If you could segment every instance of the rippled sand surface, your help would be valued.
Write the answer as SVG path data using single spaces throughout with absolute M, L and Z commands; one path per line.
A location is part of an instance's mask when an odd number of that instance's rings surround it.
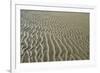
M 20 28 L 21 26 L 20 33 L 20 51 L 21 63 L 39 62 L 57 61 L 64 61 L 81 60 L 88 60 L 89 58 L 89 13 L 69 12 L 57 12 L 43 11 L 25 10 L 21 10 L 21 21 Z

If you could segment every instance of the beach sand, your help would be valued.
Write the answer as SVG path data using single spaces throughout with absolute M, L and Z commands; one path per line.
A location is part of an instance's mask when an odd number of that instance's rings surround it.
M 73 12 L 66 12 L 48 11 L 44 11 L 26 10 L 21 10 L 20 17 L 21 17 L 20 24 L 21 29 L 20 30 L 20 58 L 21 56 L 20 62 L 23 63 L 40 62 L 61 61 L 65 61 L 82 60 L 89 60 L 90 56 L 89 58 L 90 51 L 89 53 L 89 13 Z

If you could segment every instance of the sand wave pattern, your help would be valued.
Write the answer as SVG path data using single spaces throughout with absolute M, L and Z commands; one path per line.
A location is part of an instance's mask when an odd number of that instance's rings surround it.
M 20 49 L 21 63 L 41 62 L 56 61 L 64 61 L 81 60 L 88 60 L 89 58 L 89 21 L 89 15 L 88 13 L 84 13 L 64 12 L 58 12 L 40 11 L 22 10 L 21 11 L 21 23 L 20 28 L 21 26 L 20 33 L 20 45 L 21 45 Z

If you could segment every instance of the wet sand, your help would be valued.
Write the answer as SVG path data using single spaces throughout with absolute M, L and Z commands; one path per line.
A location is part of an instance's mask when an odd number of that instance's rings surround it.
M 88 60 L 89 58 L 89 13 L 70 12 L 57 12 L 43 11 L 25 10 L 21 10 L 21 15 L 20 28 L 21 26 L 20 33 L 20 43 L 20 51 L 21 63 L 39 62 L 57 61 L 65 61 L 82 60 Z

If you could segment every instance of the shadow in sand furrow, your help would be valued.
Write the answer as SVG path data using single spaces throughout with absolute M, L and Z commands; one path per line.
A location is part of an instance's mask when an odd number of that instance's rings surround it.
M 63 60 L 67 60 L 67 58 L 68 54 L 67 56 L 68 52 L 65 46 L 62 42 L 62 40 L 58 38 L 57 41 L 58 42 L 60 47 L 62 51 L 62 52 L 61 56 Z
M 26 63 L 28 62 L 28 55 L 25 51 L 22 57 L 21 55 L 21 62 Z
M 48 42 L 49 42 L 47 37 L 47 33 L 44 33 L 44 35 L 46 40 L 46 44 L 45 44 L 47 48 L 47 61 L 49 61 L 49 52 L 50 48 Z
M 43 62 L 44 56 L 43 49 L 44 51 L 43 40 L 43 34 L 44 33 L 40 32 L 40 36 L 41 42 L 40 40 L 41 51 L 41 55 L 40 59 L 41 57 L 41 62 Z
M 78 43 L 77 45 L 76 42 L 71 39 L 70 40 L 79 54 L 80 57 L 81 55 L 81 59 L 87 59 L 88 58 L 85 51 L 79 46 L 78 47 Z
M 50 49 L 49 52 L 49 57 L 50 61 L 55 61 L 55 47 L 51 38 L 51 34 L 47 34 L 48 41 L 49 49 Z
M 37 53 L 36 58 L 37 62 L 41 62 L 41 47 L 40 44 L 37 48 Z
M 84 39 L 78 38 L 79 39 L 72 38 L 72 39 L 80 50 L 81 52 L 87 54 L 88 56 L 89 46 L 89 42 L 86 42 L 85 37 L 86 36 L 82 37 L 81 35 L 79 36 L 83 38 Z M 76 35 L 76 37 L 77 37 L 77 36 Z M 77 44 L 78 44 L 79 45 L 77 45 Z M 83 51 L 81 51 L 81 50 L 82 50 Z
M 61 60 L 60 56 L 60 52 L 61 53 L 59 49 L 60 49 L 58 45 L 57 41 L 53 35 L 51 35 L 51 37 L 53 44 L 55 48 L 56 53 L 55 54 L 55 59 L 56 61 L 60 61 Z
M 63 48 L 62 48 L 60 43 L 58 41 L 60 40 L 54 36 L 53 37 L 56 43 L 58 48 L 59 48 L 59 51 L 58 56 L 61 61 L 63 60 L 63 56 L 62 58 L 63 52 Z
M 23 48 L 21 49 L 22 53 L 21 51 L 22 55 L 21 53 L 22 56 L 24 52 L 28 50 L 29 45 L 28 44 L 28 36 L 29 38 L 28 32 L 27 34 L 26 32 L 24 37 L 22 42 L 21 40 L 21 44 L 23 44 Z M 22 46 L 21 45 L 21 47 L 22 47 Z
M 67 55 L 67 60 L 70 60 L 70 56 L 73 51 L 71 47 L 69 45 L 64 36 L 62 36 L 62 41 L 64 42 L 62 42 L 65 46 L 66 48 L 65 49 L 67 54 L 66 57 Z
M 71 39 L 68 39 L 65 35 L 65 38 L 68 43 L 70 47 L 71 50 L 72 48 L 72 53 L 71 54 L 74 58 L 75 60 L 79 59 L 80 61 L 81 57 L 79 53 L 79 51 L 76 47 L 70 40 Z
M 48 51 L 47 53 L 47 47 L 46 42 L 47 44 L 44 32 L 43 33 L 43 44 L 42 42 L 43 48 L 43 52 L 44 56 L 43 60 L 44 62 L 48 61 L 47 55 Z
M 75 51 L 73 46 L 71 46 L 71 44 L 68 39 L 67 40 L 65 34 L 63 37 L 63 44 L 65 42 L 66 45 L 64 46 L 66 46 L 68 50 L 68 55 L 67 53 L 68 57 L 67 60 L 71 60 L 71 56 L 72 57 L 76 56 L 74 54 Z M 67 36 L 67 38 L 68 38 L 68 37 Z

